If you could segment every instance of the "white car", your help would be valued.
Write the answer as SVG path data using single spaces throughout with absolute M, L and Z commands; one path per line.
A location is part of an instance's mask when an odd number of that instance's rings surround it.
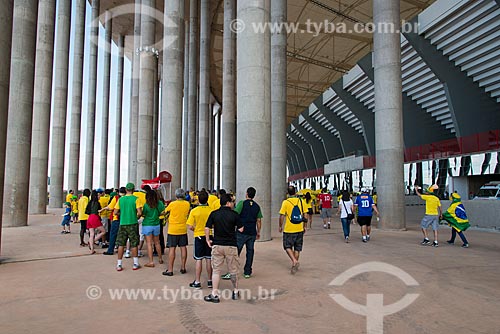
M 494 181 L 486 184 L 481 187 L 478 192 L 474 198 L 474 200 L 500 200 L 500 181 Z

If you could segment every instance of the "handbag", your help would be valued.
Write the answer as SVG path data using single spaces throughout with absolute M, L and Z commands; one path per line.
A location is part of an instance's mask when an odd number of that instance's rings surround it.
M 345 202 L 342 200 L 343 205 L 347 213 L 347 218 L 349 221 L 354 219 L 355 217 L 353 213 L 351 213 L 353 212 L 349 213 L 345 205 Z

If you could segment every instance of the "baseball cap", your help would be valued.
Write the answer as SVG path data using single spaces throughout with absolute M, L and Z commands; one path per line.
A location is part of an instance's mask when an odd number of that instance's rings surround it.
M 126 184 L 126 190 L 132 191 L 130 190 L 135 190 L 135 186 L 134 184 L 129 182 L 129 183 Z
M 427 190 L 430 192 L 434 192 L 432 191 L 439 189 L 439 186 L 435 184 L 431 185 Z

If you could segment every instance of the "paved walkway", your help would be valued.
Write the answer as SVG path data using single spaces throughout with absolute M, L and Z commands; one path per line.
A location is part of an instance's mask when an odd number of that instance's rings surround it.
M 78 225 L 72 225 L 73 234 L 59 235 L 60 211 L 53 211 L 47 216 L 30 216 L 30 227 L 3 228 L 0 273 L 0 315 L 1 333 L 189 333 L 232 333 L 243 330 L 249 333 L 367 333 L 366 317 L 348 311 L 331 298 L 330 294 L 342 294 L 355 303 L 367 305 L 367 294 L 383 294 L 384 305 L 393 304 L 408 294 L 420 294 L 415 302 L 398 312 L 383 318 L 383 333 L 500 333 L 500 233 L 467 230 L 471 247 L 467 249 L 446 244 L 450 229 L 442 227 L 439 248 L 418 245 L 422 238 L 418 228 L 418 219 L 423 213 L 424 207 L 412 207 L 407 210 L 408 232 L 373 231 L 370 243 L 362 244 L 358 227 L 353 227 L 351 244 L 343 243 L 340 223 L 336 219 L 332 230 L 322 230 L 319 217 L 315 217 L 315 227 L 306 234 L 299 273 L 290 275 L 290 263 L 281 246 L 281 240 L 274 222 L 272 242 L 257 243 L 253 278 L 240 280 L 240 289 L 249 289 L 248 295 L 237 301 L 223 299 L 219 305 L 209 304 L 199 299 L 209 291 L 203 278 L 203 290 L 191 290 L 187 284 L 193 280 L 194 264 L 189 247 L 188 274 L 181 275 L 176 261 L 174 277 L 161 276 L 164 266 L 131 271 L 132 259 L 124 259 L 124 272 L 115 272 L 116 256 L 88 255 L 88 250 L 79 246 Z M 399 268 L 413 277 L 420 285 L 410 287 L 393 275 L 382 272 L 360 273 L 340 286 L 328 285 L 332 280 L 350 268 L 370 261 L 379 261 Z M 110 292 L 139 288 L 150 289 L 141 291 L 153 295 L 118 299 L 111 297 Z M 223 281 L 221 288 L 229 295 L 230 283 Z M 88 298 L 97 296 L 99 288 L 103 295 L 95 300 Z M 375 268 L 382 271 L 387 266 L 379 264 Z

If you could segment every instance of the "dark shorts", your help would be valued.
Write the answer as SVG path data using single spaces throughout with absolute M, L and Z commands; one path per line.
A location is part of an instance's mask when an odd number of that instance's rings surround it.
M 304 232 L 290 233 L 285 233 L 284 231 L 283 236 L 283 247 L 286 251 L 286 249 L 291 249 L 295 251 L 302 251 L 303 242 L 303 238 Z
M 167 248 L 172 247 L 184 247 L 188 245 L 188 239 L 187 234 L 179 235 L 174 235 L 168 234 L 167 237 Z
M 371 226 L 371 224 L 372 216 L 358 216 L 357 219 L 358 224 L 361 226 Z
M 206 238 L 205 236 L 194 237 L 194 252 L 193 256 L 195 260 L 211 259 L 211 248 L 207 245 Z
M 137 224 L 134 224 L 130 225 L 120 225 L 119 230 L 117 236 L 116 242 L 118 246 L 126 246 L 127 240 L 128 238 L 130 241 L 130 247 L 133 248 L 138 246 L 139 242 L 139 225 Z

